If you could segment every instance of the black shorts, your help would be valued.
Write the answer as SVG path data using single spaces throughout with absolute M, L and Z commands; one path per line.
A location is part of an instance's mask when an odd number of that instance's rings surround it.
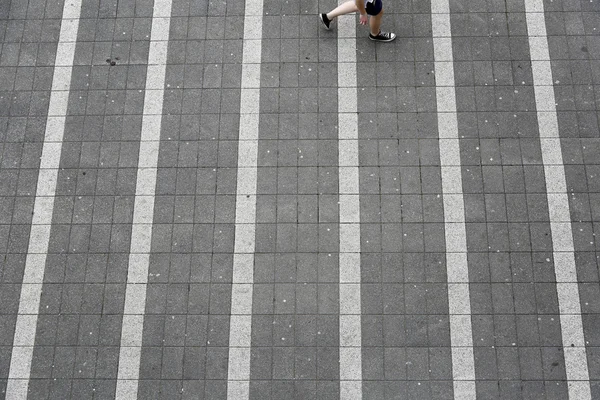
M 378 15 L 381 11 L 383 7 L 382 2 L 382 0 L 375 0 L 372 3 L 368 2 L 365 5 L 366 11 L 368 15 L 374 16 Z

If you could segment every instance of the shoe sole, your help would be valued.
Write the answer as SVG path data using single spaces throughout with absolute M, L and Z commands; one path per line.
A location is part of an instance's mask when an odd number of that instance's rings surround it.
M 394 38 L 386 39 L 380 39 L 374 38 L 369 35 L 369 39 L 373 41 L 380 42 L 393 42 L 391 41 L 395 40 L 396 36 L 392 37 Z
M 319 14 L 319 17 L 322 23 L 326 30 L 331 30 L 331 27 L 327 26 L 327 25 L 324 20 L 322 14 Z

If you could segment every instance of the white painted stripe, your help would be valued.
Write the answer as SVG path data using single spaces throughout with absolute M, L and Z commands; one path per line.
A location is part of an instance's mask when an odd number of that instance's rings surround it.
M 357 90 L 356 46 L 356 28 L 355 15 L 338 16 L 338 101 L 339 207 L 340 222 L 339 233 L 340 252 L 339 257 L 339 305 L 340 313 L 339 326 L 340 396 L 341 400 L 360 400 L 362 395 L 361 283 L 360 264 L 360 215 L 358 137 Z
M 151 244 L 153 217 L 162 114 L 172 0 L 154 0 L 151 32 L 148 59 L 138 166 L 128 269 L 117 378 L 116 399 L 126 400 L 137 398 L 146 296 L 147 282 Z
M 227 395 L 227 400 L 245 400 L 249 399 L 253 283 L 256 218 L 258 144 L 259 134 L 260 78 L 261 69 L 263 0 L 246 0 L 245 5 L 241 89 L 236 200 L 236 215 L 231 303 Z
M 432 24 L 434 51 L 439 139 L 445 230 L 448 291 L 454 398 L 458 400 L 474 400 L 476 396 L 472 328 L 468 270 L 463 188 L 461 170 L 460 146 L 458 132 L 455 83 L 454 75 L 449 0 L 432 0 Z
M 57 180 L 62 148 L 69 93 L 71 85 L 72 70 L 81 9 L 81 0 L 65 0 L 58 43 L 43 146 L 34 205 L 34 210 L 19 304 L 11 357 L 6 394 L 6 399 L 26 399 L 31 371 L 31 365 L 47 254 L 48 250 Z
M 539 125 L 542 159 L 544 167 L 553 247 L 553 251 L 562 337 L 569 396 L 570 399 L 591 400 L 591 392 L 581 312 L 579 291 L 577 280 L 572 230 L 564 167 L 559 136 L 553 81 L 546 30 L 543 0 L 525 0 L 525 7 L 531 57 L 535 97 Z

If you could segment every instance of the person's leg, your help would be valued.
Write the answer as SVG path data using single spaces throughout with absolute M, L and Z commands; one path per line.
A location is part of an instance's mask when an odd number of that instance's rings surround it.
M 331 20 L 341 15 L 349 14 L 350 13 L 357 12 L 359 8 L 357 8 L 354 0 L 350 0 L 340 5 L 333 10 L 326 14 L 327 18 Z
M 367 7 L 367 11 L 370 15 L 369 26 L 370 24 L 370 33 L 369 38 L 372 40 L 382 42 L 388 42 L 393 41 L 396 37 L 395 33 L 389 32 L 383 32 L 380 30 L 383 14 L 383 7 L 382 0 L 376 0 L 372 3 L 372 6 Z
M 378 14 L 374 16 L 370 16 L 369 21 L 370 31 L 371 35 L 376 36 L 380 31 L 381 24 L 383 13 L 383 8 Z

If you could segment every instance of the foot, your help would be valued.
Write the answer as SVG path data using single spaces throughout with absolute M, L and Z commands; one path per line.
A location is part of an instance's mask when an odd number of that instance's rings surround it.
M 320 19 L 325 27 L 325 29 L 329 30 L 331 29 L 330 26 L 331 20 L 329 19 L 328 18 L 326 13 L 322 13 L 319 15 Z
M 369 38 L 374 41 L 385 42 L 389 42 L 393 41 L 396 37 L 396 34 L 395 34 L 391 32 L 383 32 L 381 31 L 376 35 L 369 34 Z

